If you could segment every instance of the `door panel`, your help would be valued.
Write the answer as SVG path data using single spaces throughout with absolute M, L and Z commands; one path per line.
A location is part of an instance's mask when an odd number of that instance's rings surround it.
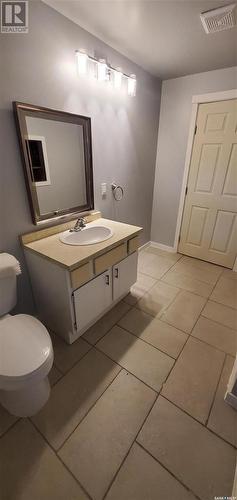
M 129 292 L 131 287 L 137 280 L 137 252 L 135 252 L 114 266 L 113 267 L 113 300 L 117 300 L 124 295 Z
M 109 270 L 100 275 L 89 282 L 74 292 L 74 303 L 76 320 L 77 326 L 77 331 L 81 330 L 91 323 L 99 316 L 111 305 L 112 301 L 112 285 L 111 268 Z
M 237 123 L 237 99 L 233 100 L 209 103 L 199 105 L 197 120 L 197 128 L 193 146 L 183 217 L 180 237 L 179 252 L 231 268 L 233 267 L 237 251 Z

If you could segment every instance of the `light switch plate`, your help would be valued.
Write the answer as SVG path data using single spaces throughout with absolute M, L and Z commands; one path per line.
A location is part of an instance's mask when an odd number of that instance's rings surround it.
M 101 193 L 102 197 L 106 197 L 107 188 L 107 184 L 105 183 L 101 183 Z

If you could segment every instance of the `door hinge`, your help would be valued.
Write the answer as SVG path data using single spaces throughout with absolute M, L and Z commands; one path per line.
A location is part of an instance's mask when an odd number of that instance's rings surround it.
M 188 186 L 186 186 L 185 193 L 185 197 L 187 195 L 188 191 Z
M 181 239 L 181 235 L 179 235 L 178 241 L 179 243 Z
M 194 135 L 196 135 L 197 131 L 197 125 L 196 123 L 195 128 Z

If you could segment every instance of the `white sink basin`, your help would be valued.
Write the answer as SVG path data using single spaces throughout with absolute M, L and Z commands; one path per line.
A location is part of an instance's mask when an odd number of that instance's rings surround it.
M 99 243 L 104 241 L 108 239 L 113 236 L 113 232 L 109 227 L 103 226 L 95 225 L 97 226 L 89 226 L 84 228 L 77 232 L 70 232 L 69 230 L 64 232 L 60 235 L 60 241 L 66 244 L 71 245 L 89 245 Z

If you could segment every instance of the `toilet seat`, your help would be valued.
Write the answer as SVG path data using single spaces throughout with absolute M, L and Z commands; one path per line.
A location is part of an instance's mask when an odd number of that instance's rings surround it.
M 23 314 L 12 316 L 4 316 L 0 321 L 0 389 L 9 390 L 16 390 L 24 386 L 29 382 L 37 381 L 48 375 L 53 363 L 53 349 L 50 336 L 42 323 L 35 318 L 31 316 Z

